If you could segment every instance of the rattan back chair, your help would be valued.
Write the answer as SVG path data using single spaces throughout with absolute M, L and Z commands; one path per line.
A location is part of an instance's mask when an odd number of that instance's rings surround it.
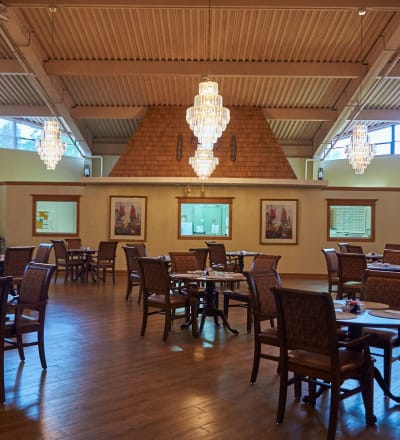
M 118 241 L 100 241 L 98 247 L 97 255 L 88 263 L 88 268 L 98 283 L 100 279 L 105 283 L 107 273 L 111 273 L 112 277 L 112 281 L 115 286 L 115 273 L 116 253 Z
M 34 246 L 13 246 L 11 247 L 7 247 L 5 252 L 3 269 L 2 276 L 11 276 L 12 278 L 13 289 L 15 294 L 18 294 L 22 280 L 24 276 L 26 265 L 32 260 L 33 252 L 35 248 Z
M 321 250 L 324 255 L 326 264 L 328 279 L 328 290 L 331 294 L 335 291 L 337 292 L 339 282 L 338 273 L 338 259 L 336 249 L 332 248 L 323 248 Z
M 35 257 L 33 261 L 37 263 L 43 263 L 47 264 L 49 262 L 49 258 L 51 253 L 51 251 L 53 248 L 53 244 L 51 243 L 40 243 L 38 246 L 37 251 Z
M 400 272 L 383 271 L 375 270 L 368 270 L 364 271 L 363 286 L 361 293 L 361 300 L 368 301 L 387 304 L 396 309 L 400 309 Z M 400 329 L 368 328 L 363 328 L 362 331 L 365 334 L 371 334 L 370 345 L 383 350 L 383 359 L 384 381 L 390 390 L 392 366 L 393 362 L 400 360 L 400 355 L 393 356 L 393 349 L 400 346 Z M 380 353 L 374 353 L 374 355 L 380 355 Z
M 141 257 L 138 248 L 135 246 L 122 246 L 125 254 L 126 259 L 127 277 L 127 288 L 125 298 L 126 302 L 131 295 L 133 286 L 140 286 L 139 289 L 138 302 L 140 305 L 143 290 L 142 285 L 141 269 L 138 260 Z
M 58 276 L 58 272 L 64 272 L 64 283 L 68 282 L 68 277 L 71 281 L 75 278 L 78 278 L 82 272 L 84 268 L 86 263 L 83 258 L 71 255 L 68 251 L 65 242 L 61 238 L 56 240 L 51 240 L 54 247 L 55 261 L 56 268 L 55 269 L 54 283 L 56 283 Z
M 359 392 L 362 394 L 366 417 L 366 423 L 370 425 L 374 424 L 376 419 L 373 413 L 373 380 L 374 374 L 373 363 L 369 352 L 368 335 L 360 337 L 348 342 L 339 342 L 337 338 L 337 329 L 335 312 L 331 295 L 319 292 L 311 292 L 295 289 L 277 287 L 273 289 L 278 315 L 278 336 L 280 351 L 279 366 L 280 386 L 277 416 L 277 423 L 282 423 L 284 418 L 287 396 L 287 388 L 291 383 L 298 384 L 300 379 L 310 384 L 309 404 L 315 405 L 315 388 L 317 384 L 325 388 L 330 387 L 330 412 L 327 439 L 331 440 L 335 439 L 339 406 L 340 401 Z M 350 384 L 346 383 L 346 389 L 341 385 L 350 378 L 358 381 L 358 386 L 350 388 Z M 300 386 L 295 397 L 300 398 Z M 293 379 L 289 379 L 289 372 L 293 373 Z
M 38 346 L 40 360 L 43 369 L 47 369 L 44 346 L 44 327 L 49 285 L 55 266 L 50 264 L 38 263 L 32 262 L 27 265 L 23 279 L 21 283 L 20 292 L 17 301 L 14 305 L 14 319 L 6 322 L 5 333 L 5 350 L 17 348 L 21 361 L 25 361 L 24 347 L 35 345 Z M 29 333 L 37 333 L 36 340 L 29 339 L 24 341 L 23 336 Z
M 145 335 L 148 317 L 155 314 L 163 314 L 165 317 L 164 323 L 163 340 L 165 342 L 172 327 L 172 321 L 182 318 L 189 322 L 189 296 L 180 294 L 178 291 L 172 289 L 169 277 L 168 268 L 163 258 L 156 258 L 144 257 L 139 259 L 143 283 L 143 304 L 142 306 L 143 314 L 141 330 L 141 336 Z M 184 309 L 184 313 L 178 313 L 177 309 Z
M 383 255 L 382 262 L 385 263 L 396 265 L 400 265 L 400 250 L 388 249 L 384 249 Z
M 3 343 L 5 334 L 5 330 L 7 307 L 7 301 L 8 295 L 12 285 L 12 277 L 0 277 L 0 337 L 2 342 L 0 349 L 0 401 L 2 404 L 5 400 L 4 370 L 4 345 Z
M 350 253 L 337 253 L 338 263 L 338 276 L 339 280 L 338 285 L 337 299 L 340 299 L 346 296 L 353 298 L 360 296 L 360 292 L 363 284 L 363 276 L 364 272 L 367 268 L 367 259 L 364 254 Z
M 190 248 L 189 251 L 195 252 L 197 260 L 199 270 L 205 270 L 207 265 L 207 259 L 209 251 L 209 249 L 207 248 Z

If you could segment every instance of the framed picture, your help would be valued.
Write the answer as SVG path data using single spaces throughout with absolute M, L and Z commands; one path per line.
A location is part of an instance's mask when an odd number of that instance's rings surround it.
M 297 244 L 297 210 L 298 200 L 269 200 L 261 199 L 261 228 L 260 244 Z
M 110 239 L 121 240 L 145 241 L 146 237 L 146 223 L 147 197 L 131 196 L 110 196 Z

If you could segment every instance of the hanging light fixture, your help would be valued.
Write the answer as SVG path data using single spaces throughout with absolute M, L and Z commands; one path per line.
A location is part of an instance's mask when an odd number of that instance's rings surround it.
M 39 155 L 41 159 L 46 165 L 47 170 L 54 170 L 56 166 L 61 159 L 66 149 L 66 143 L 62 141 L 61 137 L 61 133 L 57 119 L 52 119 L 44 122 L 44 127 L 43 132 L 41 138 L 37 139 L 36 144 L 36 148 Z
M 199 144 L 195 152 L 195 155 L 189 158 L 189 163 L 192 167 L 198 177 L 202 180 L 206 180 L 214 171 L 219 162 L 219 158 L 215 157 L 214 158 L 213 149 L 204 148 Z
M 217 82 L 211 81 L 208 77 L 204 77 L 199 85 L 199 94 L 194 97 L 194 105 L 186 110 L 186 120 L 194 134 L 198 138 L 198 142 L 201 146 L 201 150 L 212 150 L 214 145 L 222 134 L 230 120 L 230 113 L 229 109 L 223 106 L 222 96 L 218 94 L 218 86 Z M 208 62 L 211 62 L 211 0 L 209 0 L 208 9 Z
M 54 118 L 53 120 L 45 120 L 42 135 L 36 142 L 36 149 L 41 159 L 46 165 L 47 170 L 54 170 L 61 159 L 66 149 L 66 143 L 62 141 L 61 136 L 58 119 Z M 53 7 L 49 8 L 52 17 L 51 24 L 51 51 L 53 54 L 54 42 L 54 20 L 56 8 Z
M 375 146 L 369 142 L 368 135 L 368 126 L 364 124 L 354 124 L 352 131 L 352 135 L 350 138 L 350 144 L 346 146 L 345 153 L 348 160 L 355 172 L 355 174 L 363 174 L 366 168 L 374 157 L 375 153 Z M 360 62 L 362 62 L 363 56 L 363 35 L 362 18 L 366 13 L 366 9 L 359 9 L 358 13 L 361 18 L 360 31 Z M 360 83 L 359 92 L 359 100 L 358 105 L 359 109 L 362 108 L 361 103 L 362 98 L 361 87 Z

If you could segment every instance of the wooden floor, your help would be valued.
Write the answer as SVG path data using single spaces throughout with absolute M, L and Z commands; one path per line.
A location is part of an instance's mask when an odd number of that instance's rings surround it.
M 278 380 L 275 363 L 263 359 L 257 383 L 251 386 L 249 381 L 253 349 L 252 335 L 245 332 L 245 311 L 236 309 L 230 313 L 230 323 L 241 331 L 239 335 L 233 335 L 222 328 L 216 328 L 208 317 L 202 338 L 193 339 L 190 330 L 181 330 L 177 321 L 166 343 L 162 343 L 162 317 L 150 317 L 146 337 L 140 337 L 141 309 L 136 303 L 137 291 L 132 301 L 125 302 L 125 277 L 121 273 L 114 288 L 109 280 L 106 285 L 52 283 L 46 323 L 46 348 L 48 371 L 42 371 L 36 347 L 26 348 L 26 363 L 20 363 L 16 349 L 5 353 L 6 403 L 0 407 L 0 439 L 69 439 L 73 440 L 134 439 L 144 440 L 181 439 L 188 440 L 285 439 L 326 439 L 328 396 L 322 396 L 314 409 L 294 400 L 290 389 L 285 422 L 279 426 L 275 424 L 278 390 Z M 378 421 L 376 427 L 365 428 L 361 397 L 355 396 L 343 402 L 340 410 L 337 439 L 400 439 L 400 406 L 385 398 L 376 385 L 375 411 Z M 326 283 L 283 279 L 284 285 L 326 290 Z M 400 394 L 398 362 L 394 367 L 394 388 Z

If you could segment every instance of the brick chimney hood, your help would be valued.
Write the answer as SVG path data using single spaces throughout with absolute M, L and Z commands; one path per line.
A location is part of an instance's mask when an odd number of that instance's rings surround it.
M 188 162 L 189 157 L 194 155 L 197 143 L 186 121 L 186 109 L 182 107 L 154 107 L 148 109 L 139 127 L 135 132 L 111 172 L 109 177 L 197 177 Z M 217 144 L 214 148 L 214 155 L 219 158 L 219 164 L 211 177 L 222 178 L 295 179 L 297 178 L 280 146 L 277 142 L 260 108 L 252 107 L 241 107 L 239 108 L 230 108 L 231 118 L 229 125 Z

